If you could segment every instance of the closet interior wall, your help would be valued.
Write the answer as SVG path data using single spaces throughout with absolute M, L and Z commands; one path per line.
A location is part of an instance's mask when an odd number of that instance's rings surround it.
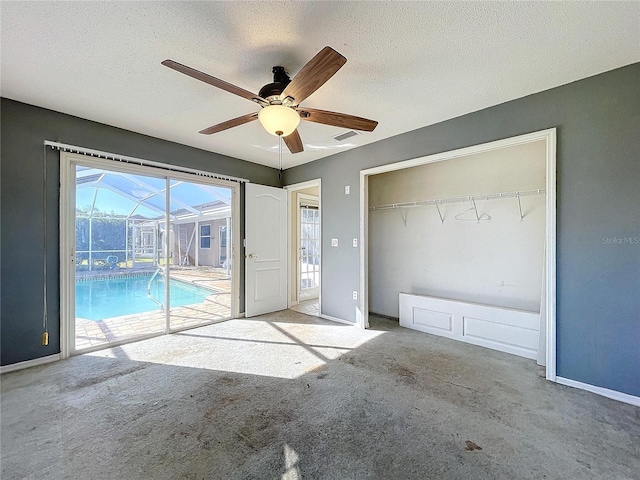
M 545 183 L 546 153 L 544 140 L 370 176 L 369 181 L 369 311 L 398 318 L 398 296 L 401 292 L 433 296 L 535 312 L 540 311 L 545 235 Z M 452 198 L 464 196 L 467 200 L 420 206 L 373 209 L 377 206 Z M 512 196 L 471 201 L 468 197 L 533 190 L 542 192 L 520 197 Z

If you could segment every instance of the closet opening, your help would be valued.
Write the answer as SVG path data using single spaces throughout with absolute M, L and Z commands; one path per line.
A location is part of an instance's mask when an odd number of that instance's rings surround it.
M 369 313 L 398 318 L 401 326 L 530 358 L 547 367 L 547 378 L 555 381 L 555 128 L 539 132 L 361 171 L 361 292 L 359 324 L 367 329 Z

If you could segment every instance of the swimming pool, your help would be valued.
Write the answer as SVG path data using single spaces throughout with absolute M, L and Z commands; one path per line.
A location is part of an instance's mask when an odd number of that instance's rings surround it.
M 85 280 L 76 282 L 76 317 L 95 321 L 120 316 L 146 312 L 159 311 L 159 306 L 147 297 L 147 287 L 152 276 L 136 276 L 134 277 L 120 277 Z M 170 289 L 171 307 L 202 303 L 204 299 L 215 292 L 211 290 L 202 288 L 171 279 L 169 284 Z M 165 283 L 163 278 L 155 278 L 151 284 L 151 296 L 163 303 Z

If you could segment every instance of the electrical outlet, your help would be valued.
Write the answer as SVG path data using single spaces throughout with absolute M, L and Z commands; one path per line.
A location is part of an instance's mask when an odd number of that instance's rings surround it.
M 332 238 L 331 241 L 331 246 L 333 247 L 337 247 L 338 245 L 338 239 L 336 238 Z
M 358 292 L 353 290 L 352 295 L 353 300 L 357 300 L 358 296 Z
M 345 187 L 345 195 L 351 194 L 350 193 L 350 186 L 348 185 L 346 186 Z
M 358 240 L 357 238 L 353 238 L 352 245 L 353 243 L 353 247 L 357 247 L 358 245 Z

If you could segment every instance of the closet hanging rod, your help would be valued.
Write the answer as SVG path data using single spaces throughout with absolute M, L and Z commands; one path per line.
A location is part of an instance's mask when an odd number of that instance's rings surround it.
M 424 207 L 424 206 L 466 202 L 478 200 L 486 200 L 506 198 L 518 198 L 523 196 L 540 195 L 546 194 L 546 189 L 535 189 L 533 190 L 527 190 L 489 194 L 483 194 L 459 197 L 453 197 L 421 201 L 396 203 L 380 205 L 369 207 L 369 210 L 384 210 L 402 208 Z

